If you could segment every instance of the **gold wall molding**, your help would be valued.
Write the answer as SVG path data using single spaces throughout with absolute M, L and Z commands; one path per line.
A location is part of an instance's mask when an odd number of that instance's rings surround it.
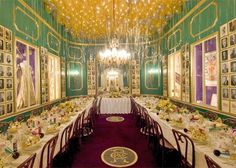
M 39 37 L 39 26 L 36 20 L 33 18 L 26 12 L 21 8 L 17 6 L 14 10 L 13 8 L 13 22 L 15 27 L 17 31 L 32 39 L 33 40 L 37 41 Z M 28 17 L 28 18 L 34 22 L 36 26 L 37 30 L 37 32 L 36 37 L 33 36 L 25 32 L 19 28 L 16 22 L 16 14 L 17 10 L 18 10 Z
M 80 60 L 82 58 L 83 54 L 83 52 L 81 48 L 74 46 L 69 46 L 68 49 L 68 54 L 70 58 L 76 60 Z M 72 48 L 79 50 L 80 52 L 80 57 L 79 57 L 73 56 L 75 57 L 71 56 L 70 50 L 71 52 L 71 49 L 74 49 Z
M 160 82 L 159 82 L 161 78 L 160 79 L 161 72 L 159 71 L 161 71 L 159 67 L 160 66 L 157 67 L 158 73 L 157 72 L 158 77 L 158 81 L 157 85 L 156 83 L 157 87 L 152 88 L 148 86 L 146 82 L 147 82 L 146 76 L 147 72 L 146 73 L 147 65 L 149 62 L 153 62 L 153 60 L 151 59 L 149 60 L 147 60 L 144 65 L 144 69 L 145 83 L 145 88 L 148 90 L 154 90 L 159 89 L 160 85 Z M 160 64 L 160 61 L 158 61 L 157 65 L 161 65 Z
M 68 62 L 69 66 L 68 64 L 69 69 L 69 71 L 67 67 L 67 73 L 69 73 L 70 73 L 71 69 L 71 63 L 75 64 L 80 65 L 81 69 L 80 70 L 81 78 L 82 80 L 80 80 L 81 84 L 81 87 L 77 89 L 71 89 L 70 80 L 71 82 L 71 75 L 69 75 L 67 74 L 69 79 L 69 84 L 68 85 L 70 90 L 73 91 L 79 91 L 83 89 L 83 70 L 83 66 L 81 62 L 70 61 Z M 77 80 L 79 80 L 78 78 Z
M 199 36 L 201 34 L 209 30 L 215 26 L 218 20 L 218 6 L 217 2 L 212 2 L 198 12 L 191 18 L 190 25 L 190 35 L 193 37 Z M 195 34 L 193 34 L 193 25 L 192 25 L 195 18 L 205 11 L 210 7 L 212 6 L 215 6 L 215 15 L 216 17 L 213 23 L 206 28 Z
M 201 6 L 208 0 L 200 0 L 191 10 L 174 25 L 172 27 L 170 30 L 159 38 L 155 40 L 151 41 L 148 42 L 150 43 L 154 43 L 158 42 L 162 39 L 164 38 L 169 34 L 174 31 L 176 27 L 177 27 L 189 17 Z
M 14 46 L 14 51 L 13 56 L 14 60 L 16 60 L 16 43 L 19 42 L 25 45 L 26 45 L 27 53 L 27 59 L 29 59 L 29 49 L 30 47 L 34 49 L 35 49 L 35 55 L 36 69 L 35 67 L 36 72 L 39 72 L 40 66 L 39 60 L 40 62 L 39 53 L 39 49 L 38 47 L 33 45 L 27 41 L 22 39 L 18 38 L 15 37 Z M 16 113 L 21 112 L 35 108 L 38 108 L 40 106 L 41 100 L 41 89 L 40 91 L 41 86 L 41 82 L 36 82 L 35 87 L 36 87 L 35 90 L 36 93 L 35 94 L 36 101 L 35 105 L 30 105 L 29 101 L 27 102 L 28 104 L 28 106 L 20 109 L 17 109 L 16 104 L 14 105 L 15 111 Z M 14 87 L 14 91 L 15 103 L 17 100 L 17 85 L 15 85 Z M 38 77 L 36 74 L 35 79 L 37 81 L 41 81 L 41 74 L 39 73 Z M 14 65 L 13 63 L 14 69 L 14 73 L 16 73 L 16 65 L 17 67 L 16 61 L 14 61 Z M 17 76 L 15 74 L 14 76 L 14 82 L 18 81 L 17 80 Z M 27 64 L 29 65 L 29 60 L 27 60 Z M 28 98 L 30 97 L 28 92 Z
M 182 39 L 182 30 L 179 28 L 176 30 L 168 36 L 167 41 L 167 48 L 168 50 L 172 50 L 176 48 L 181 45 Z M 175 45 L 171 48 L 169 48 L 170 46 L 170 37 L 171 37 L 174 36 L 175 41 Z M 179 32 L 180 36 L 179 42 L 177 44 L 176 37 L 177 32 Z
M 70 44 L 80 46 L 103 46 L 107 44 L 105 43 L 84 43 L 74 42 L 69 40 L 65 38 L 59 33 L 49 24 L 37 13 L 23 0 L 18 0 L 18 2 L 31 12 L 34 15 L 43 23 L 50 29 L 62 40 L 69 43 Z M 144 45 L 145 44 L 149 44 L 158 42 L 162 39 L 164 38 L 174 30 L 179 25 L 192 14 L 201 6 L 208 0 L 200 0 L 188 13 L 173 26 L 169 31 L 159 38 L 155 40 L 146 42 L 142 42 L 138 43 L 138 44 Z M 127 44 L 133 45 L 137 44 L 137 43 L 129 43 Z M 120 43 L 121 45 L 126 43 Z
M 192 68 L 195 67 L 195 61 L 196 59 L 194 53 L 195 52 L 194 47 L 200 44 L 202 44 L 202 62 L 204 66 L 205 52 L 204 42 L 210 39 L 215 38 L 216 38 L 216 55 L 218 59 L 217 60 L 217 69 L 219 69 L 219 60 L 220 62 L 219 55 L 219 41 L 218 32 L 216 32 L 214 33 L 209 35 L 191 44 L 191 73 L 190 71 L 191 77 L 190 75 L 191 83 L 191 88 L 190 86 L 191 94 L 191 103 L 197 106 L 213 110 L 217 110 L 216 111 L 220 109 L 220 97 L 221 93 L 220 83 L 220 76 L 218 72 L 217 77 L 217 107 L 206 105 L 205 97 L 206 93 L 205 86 L 205 79 L 204 75 L 205 67 L 203 67 L 203 73 L 202 71 L 203 81 L 203 86 L 204 84 L 203 91 L 203 103 L 197 103 L 195 99 L 196 97 L 196 84 L 195 86 L 196 78 L 195 80 L 196 74 L 196 69 Z
M 59 55 L 61 45 L 61 41 L 51 32 L 48 32 L 47 35 L 47 44 L 49 48 L 50 49 L 55 52 Z M 53 48 L 52 47 L 50 43 L 50 39 L 49 41 L 50 37 L 50 36 L 57 40 L 58 42 L 58 46 L 59 44 L 58 49 L 59 50 L 57 50 Z

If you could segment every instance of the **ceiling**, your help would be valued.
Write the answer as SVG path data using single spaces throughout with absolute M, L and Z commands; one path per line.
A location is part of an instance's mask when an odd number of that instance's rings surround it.
M 104 39 L 112 37 L 115 35 L 120 38 L 120 37 L 124 38 L 125 37 L 149 36 L 161 30 L 166 25 L 168 20 L 176 13 L 181 12 L 182 6 L 188 0 L 44 0 L 46 10 L 53 15 L 57 22 L 65 26 L 65 30 L 71 33 L 74 37 L 82 39 Z

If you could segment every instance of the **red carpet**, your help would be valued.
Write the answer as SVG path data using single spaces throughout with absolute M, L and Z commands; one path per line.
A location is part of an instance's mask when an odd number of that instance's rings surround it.
M 157 166 L 154 158 L 150 149 L 148 148 L 146 136 L 141 134 L 135 124 L 135 121 L 132 115 L 119 115 L 126 119 L 122 122 L 114 123 L 105 121 L 108 115 L 102 115 L 97 118 L 94 133 L 88 137 L 82 142 L 80 151 L 78 151 L 73 160 L 72 167 L 77 168 L 103 168 L 110 167 L 102 162 L 101 157 L 101 153 L 108 148 L 115 146 L 122 146 L 130 148 L 136 152 L 138 156 L 138 160 L 135 165 L 131 166 L 133 168 L 156 168 Z

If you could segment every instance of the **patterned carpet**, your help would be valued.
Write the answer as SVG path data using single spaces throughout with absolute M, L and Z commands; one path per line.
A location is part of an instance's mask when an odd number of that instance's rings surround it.
M 119 116 L 124 117 L 124 121 L 120 122 L 109 122 L 105 119 L 110 115 L 102 115 L 97 118 L 94 133 L 88 137 L 82 142 L 81 149 L 76 154 L 71 167 L 78 168 L 76 167 L 87 168 L 103 168 L 110 167 L 102 161 L 102 153 L 109 148 L 119 146 L 128 148 L 134 151 L 137 155 L 137 162 L 129 167 L 136 168 L 156 168 L 157 166 L 154 158 L 151 151 L 148 147 L 147 142 L 147 137 L 140 133 L 139 129 L 135 126 L 135 121 L 132 115 L 116 115 Z M 123 162 L 125 157 L 128 151 L 120 151 L 114 155 L 108 155 L 117 159 L 117 157 L 123 159 L 123 160 L 118 160 L 119 162 Z

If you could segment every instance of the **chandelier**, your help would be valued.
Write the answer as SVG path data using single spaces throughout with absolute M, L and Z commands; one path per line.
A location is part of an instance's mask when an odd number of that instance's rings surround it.
M 117 65 L 115 66 L 120 66 L 120 65 L 128 63 L 129 60 L 131 56 L 131 54 L 124 49 L 120 49 L 119 46 L 119 41 L 115 36 L 111 41 L 109 45 L 109 48 L 104 49 L 104 50 L 99 52 L 99 60 L 104 64 L 112 66 Z

